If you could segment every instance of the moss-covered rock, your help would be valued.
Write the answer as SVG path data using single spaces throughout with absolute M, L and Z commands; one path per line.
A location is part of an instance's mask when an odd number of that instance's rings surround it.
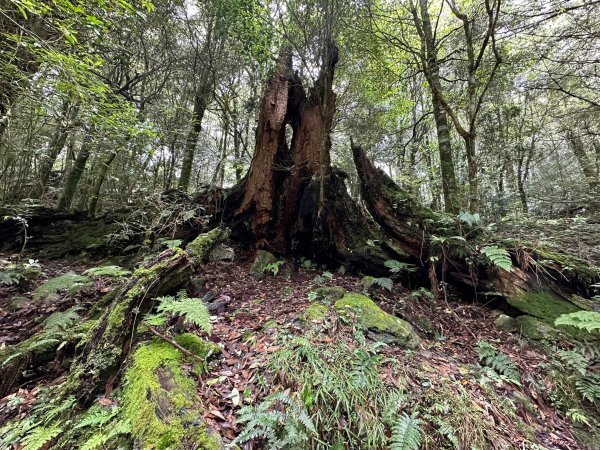
M 92 283 L 91 278 L 89 277 L 72 273 L 68 273 L 49 279 L 38 287 L 34 292 L 33 297 L 37 300 L 42 300 L 60 292 L 65 292 L 69 294 L 74 294 L 91 285 Z
M 208 232 L 201 234 L 192 241 L 186 246 L 186 252 L 198 262 L 205 261 L 210 255 L 212 250 L 221 242 L 228 238 L 229 234 L 229 229 L 216 228 Z
M 226 246 L 222 244 L 220 244 L 214 247 L 211 252 L 209 257 L 211 261 L 231 261 L 235 258 L 235 254 L 234 250 L 230 247 Z
M 336 286 L 330 287 L 321 287 L 314 290 L 318 297 L 319 298 L 330 301 L 335 301 L 340 299 L 346 294 L 346 290 L 340 287 Z
M 531 293 L 525 293 L 515 296 L 510 297 L 506 300 L 510 305 L 527 315 L 533 316 L 553 326 L 555 320 L 561 315 L 579 311 L 581 308 L 566 300 L 561 299 L 547 292 L 539 291 Z
M 306 322 L 310 322 L 323 321 L 327 314 L 328 309 L 324 304 L 314 303 L 308 307 L 304 310 L 300 316 L 300 320 Z
M 539 319 L 527 315 L 521 316 L 515 318 L 516 332 L 521 334 L 527 339 L 543 345 L 553 343 L 561 339 L 562 333 L 558 330 Z
M 388 343 L 401 345 L 410 348 L 415 348 L 420 344 L 420 339 L 411 325 L 407 322 L 384 311 L 369 298 L 363 295 L 350 293 L 345 295 L 335 303 L 334 308 L 337 314 L 343 319 L 358 322 L 358 324 L 372 332 L 376 339 Z
M 137 349 L 133 356 L 131 365 L 126 372 L 123 394 L 124 417 L 131 423 L 132 433 L 140 448 L 154 450 L 171 449 L 176 450 L 194 448 L 209 450 L 217 450 L 222 447 L 217 436 L 209 434 L 206 426 L 202 421 L 202 412 L 198 407 L 199 402 L 194 382 L 181 371 L 181 353 L 168 343 L 154 341 Z
M 271 253 L 265 250 L 258 250 L 256 254 L 255 258 L 250 268 L 250 272 L 252 276 L 259 277 L 263 277 L 265 273 L 267 266 L 277 261 L 277 258 Z

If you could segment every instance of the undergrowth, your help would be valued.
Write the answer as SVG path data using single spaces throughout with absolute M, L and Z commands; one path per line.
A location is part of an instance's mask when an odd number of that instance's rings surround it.
M 280 448 L 275 445 L 285 431 L 286 423 L 303 424 L 302 428 L 294 424 L 294 435 L 299 440 L 296 448 L 319 449 L 339 448 L 354 449 L 372 449 L 385 447 L 389 442 L 389 436 L 406 399 L 404 392 L 392 384 L 385 384 L 378 372 L 384 362 L 374 348 L 352 348 L 344 342 L 326 343 L 307 337 L 295 337 L 282 341 L 282 348 L 271 357 L 267 365 L 268 370 L 274 375 L 281 388 L 290 391 L 285 423 L 281 414 L 270 409 L 277 397 L 269 397 L 252 410 L 246 409 L 241 413 L 240 421 L 246 424 L 238 442 L 259 438 L 267 441 L 267 448 Z M 250 419 L 252 411 L 258 416 L 264 416 L 265 422 Z M 311 422 L 302 419 L 304 407 Z

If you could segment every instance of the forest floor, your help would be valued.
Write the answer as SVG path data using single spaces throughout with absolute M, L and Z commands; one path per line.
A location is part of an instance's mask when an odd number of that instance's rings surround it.
M 225 309 L 212 317 L 212 332 L 210 336 L 196 329 L 191 330 L 222 347 L 221 355 L 210 363 L 205 373 L 195 379 L 205 420 L 210 429 L 220 434 L 225 443 L 231 442 L 242 431 L 235 414 L 245 405 L 256 405 L 268 394 L 288 388 L 280 376 L 275 375 L 269 361 L 293 336 L 304 336 L 317 346 L 345 345 L 347 349 L 365 348 L 377 356 L 379 377 L 385 386 L 398 389 L 405 394 L 403 411 L 420 410 L 429 448 L 443 448 L 444 433 L 434 424 L 445 421 L 451 424 L 460 443 L 488 442 L 489 448 L 508 448 L 587 449 L 575 439 L 576 430 L 562 411 L 555 408 L 551 394 L 553 381 L 549 374 L 549 359 L 541 350 L 531 346 L 518 336 L 506 332 L 493 325 L 499 311 L 472 301 L 461 301 L 451 292 L 447 299 L 435 300 L 419 291 L 396 284 L 391 291 L 381 288 L 367 288 L 361 278 L 352 274 L 334 273 L 323 276 L 323 270 L 303 267 L 295 263 L 286 263 L 278 275 L 258 278 L 251 274 L 252 255 L 241 250 L 233 261 L 217 261 L 202 266 L 196 273 L 192 295 L 199 297 L 210 295 L 223 303 Z M 102 264 L 70 260 L 42 262 L 43 275 L 24 290 L 0 287 L 0 347 L 21 342 L 43 327 L 44 320 L 54 312 L 79 306 L 82 319 L 96 301 L 118 284 L 119 278 L 96 277 L 91 285 L 74 294 L 61 292 L 42 301 L 34 299 L 34 289 L 47 279 L 69 272 L 80 274 L 87 268 Z M 302 318 L 303 311 L 314 303 L 311 292 L 323 286 L 339 286 L 349 292 L 366 293 L 383 309 L 412 323 L 422 340 L 418 349 L 410 350 L 391 345 L 376 346 L 356 328 L 337 317 L 330 307 L 323 316 L 308 321 Z M 7 420 L 25 416 L 43 386 L 60 383 L 65 377 L 66 367 L 34 368 L 29 379 L 20 386 L 17 392 L 0 400 L 0 425 Z M 486 377 L 476 348 L 482 340 L 494 344 L 500 352 L 510 357 L 520 374 L 520 383 Z M 244 449 L 261 448 L 259 444 L 246 443 Z M 466 408 L 462 411 L 457 403 L 460 398 Z M 191 372 L 191 365 L 186 362 L 182 367 Z

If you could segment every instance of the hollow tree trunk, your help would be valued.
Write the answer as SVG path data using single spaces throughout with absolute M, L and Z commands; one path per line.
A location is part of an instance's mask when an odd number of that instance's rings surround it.
M 313 87 L 307 92 L 293 71 L 291 57 L 287 50 L 282 51 L 273 75 L 268 81 L 261 104 L 256 137 L 256 149 L 248 174 L 239 185 L 234 188 L 226 201 L 228 208 L 233 208 L 235 218 L 246 223 L 258 248 L 265 248 L 280 254 L 295 252 L 332 261 L 354 259 L 374 236 L 365 218 L 347 192 L 344 181 L 347 175 L 331 168 L 329 152 L 331 146 L 330 135 L 335 107 L 335 95 L 332 89 L 333 76 L 338 59 L 338 49 L 331 41 L 324 46 L 320 74 Z M 292 129 L 291 146 L 286 141 L 286 126 Z M 359 228 L 365 232 L 356 233 Z

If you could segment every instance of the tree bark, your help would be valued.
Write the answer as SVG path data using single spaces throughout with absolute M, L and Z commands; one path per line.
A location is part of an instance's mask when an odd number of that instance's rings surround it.
M 440 95 L 442 91 L 440 76 L 440 68 L 434 35 L 428 11 L 427 0 L 420 0 L 421 19 L 419 20 L 416 9 L 411 2 L 411 7 L 416 26 L 421 30 L 422 47 L 421 52 L 422 66 L 432 94 L 432 104 L 438 141 L 438 147 L 444 199 L 444 207 L 446 212 L 454 214 L 458 213 L 460 208 L 451 141 L 450 131 L 447 114 L 444 108 L 443 101 Z
M 76 116 L 79 108 L 79 105 L 74 105 L 67 99 L 63 104 L 62 113 L 56 130 L 51 140 L 47 151 L 42 160 L 40 171 L 39 184 L 33 194 L 34 198 L 41 198 L 45 193 L 46 187 L 54 165 L 57 159 L 64 147 L 72 127 L 72 122 Z
M 236 234 L 254 240 L 256 247 L 267 249 L 279 254 L 294 253 L 331 262 L 348 262 L 373 266 L 376 259 L 380 267 L 387 257 L 381 252 L 373 256 L 367 243 L 378 238 L 362 212 L 348 194 L 345 184 L 346 174 L 331 167 L 329 153 L 331 145 L 330 135 L 335 107 L 335 95 L 332 89 L 333 76 L 338 59 L 338 51 L 334 42 L 330 41 L 324 46 L 322 64 L 319 77 L 307 92 L 293 71 L 291 57 L 287 50 L 283 50 L 278 60 L 273 76 L 268 80 L 261 104 L 256 137 L 256 149 L 248 174 L 239 185 L 233 188 L 225 201 L 224 219 L 232 218 L 243 225 Z M 292 137 L 289 147 L 286 138 L 286 127 L 291 127 Z

